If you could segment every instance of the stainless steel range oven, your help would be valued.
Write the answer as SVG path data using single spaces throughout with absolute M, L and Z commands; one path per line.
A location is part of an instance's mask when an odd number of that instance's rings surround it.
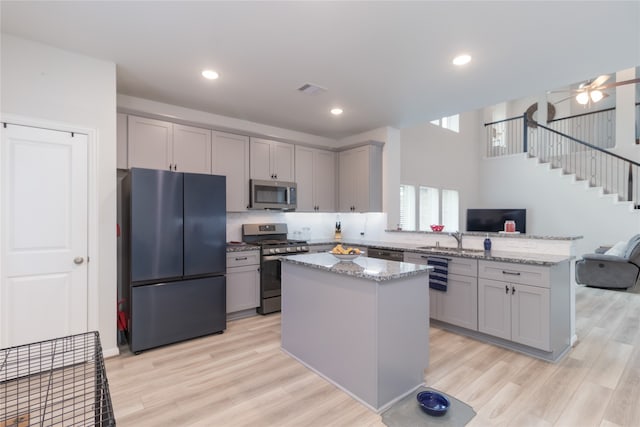
M 260 245 L 261 251 L 260 274 L 260 285 L 261 303 L 257 313 L 266 314 L 281 311 L 281 258 L 290 255 L 309 252 L 307 242 L 298 240 L 287 240 L 287 223 L 272 223 L 270 224 L 242 224 L 242 240 L 247 243 Z

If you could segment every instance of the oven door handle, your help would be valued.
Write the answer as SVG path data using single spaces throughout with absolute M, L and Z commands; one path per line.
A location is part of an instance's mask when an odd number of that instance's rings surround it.
M 262 261 L 269 261 L 278 260 L 282 258 L 286 257 L 286 255 L 270 255 L 266 256 L 262 256 Z

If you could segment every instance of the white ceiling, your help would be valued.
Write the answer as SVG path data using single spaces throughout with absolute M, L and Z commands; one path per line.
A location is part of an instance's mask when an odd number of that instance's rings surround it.
M 246 120 L 332 138 L 340 138 L 384 126 L 405 127 L 437 118 L 539 93 L 640 64 L 640 2 L 589 1 L 549 2 L 370 2 L 215 2 L 211 1 L 45 2 L 1 1 L 1 31 L 116 63 L 118 93 L 139 97 Z M 329 89 L 326 93 L 309 97 L 295 90 L 304 83 L 313 83 Z M 473 62 L 462 69 L 451 65 L 451 58 L 462 51 L 473 55 Z M 222 76 L 216 81 L 205 81 L 199 74 L 203 68 L 214 68 Z M 341 117 L 330 116 L 329 108 L 340 105 L 345 111 Z

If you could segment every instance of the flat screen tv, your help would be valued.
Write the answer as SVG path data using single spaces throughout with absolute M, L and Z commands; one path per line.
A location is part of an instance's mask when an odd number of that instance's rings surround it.
M 511 220 L 515 221 L 517 231 L 521 233 L 526 233 L 526 209 L 467 209 L 466 227 L 466 231 L 471 232 L 499 232 L 504 230 L 504 221 Z

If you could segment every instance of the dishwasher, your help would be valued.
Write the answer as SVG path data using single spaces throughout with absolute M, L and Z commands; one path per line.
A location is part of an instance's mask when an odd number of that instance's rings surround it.
M 369 248 L 367 251 L 367 256 L 371 258 L 376 258 L 400 262 L 403 262 L 404 258 L 404 255 L 402 251 L 385 249 Z

